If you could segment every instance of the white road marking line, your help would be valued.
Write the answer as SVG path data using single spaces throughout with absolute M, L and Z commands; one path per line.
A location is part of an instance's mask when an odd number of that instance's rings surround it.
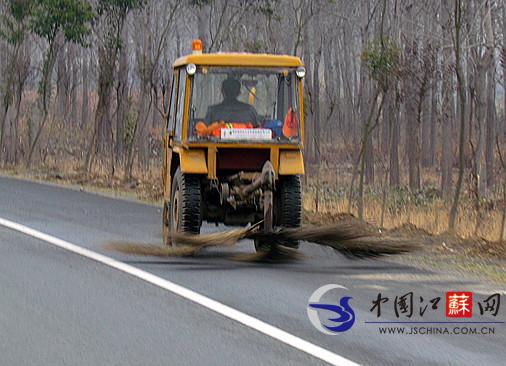
M 44 233 L 12 221 L 0 218 L 0 225 L 5 227 L 51 244 L 101 263 L 136 277 L 191 301 L 257 331 L 330 364 L 338 366 L 358 366 L 358 364 L 346 358 L 307 341 L 260 320 L 212 299 L 177 284 L 159 277 L 135 267 L 98 253 Z

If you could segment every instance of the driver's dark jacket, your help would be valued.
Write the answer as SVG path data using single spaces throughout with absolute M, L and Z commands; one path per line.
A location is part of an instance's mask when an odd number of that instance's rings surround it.
M 258 124 L 258 115 L 255 109 L 251 105 L 239 101 L 235 99 L 225 100 L 221 103 L 208 107 L 207 113 L 205 119 L 206 124 L 218 121 L 223 121 L 228 123 L 237 122 L 245 123 L 250 122 L 256 127 Z

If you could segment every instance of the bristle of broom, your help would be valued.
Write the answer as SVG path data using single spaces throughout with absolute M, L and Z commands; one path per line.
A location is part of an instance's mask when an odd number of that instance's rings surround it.
M 251 227 L 245 227 L 247 228 L 234 229 L 226 231 L 211 233 L 197 235 L 193 235 L 181 233 L 176 233 L 172 234 L 172 241 L 177 243 L 180 245 L 184 245 L 194 247 L 224 246 L 231 246 L 236 244 L 240 240 L 245 238 L 251 231 L 256 230 Z
M 301 228 L 281 229 L 273 233 L 266 233 L 259 231 L 248 234 L 247 237 L 255 239 L 268 240 L 274 245 L 283 243 L 294 240 L 301 241 L 307 241 L 316 244 L 330 247 L 350 258 L 370 258 L 388 255 L 400 254 L 418 249 L 421 246 L 415 242 L 409 243 L 402 239 L 384 237 L 372 232 L 365 227 L 360 227 L 355 224 L 345 223 L 321 227 L 307 226 Z
M 145 256 L 166 257 L 193 256 L 201 247 L 172 247 L 149 244 L 141 244 L 115 241 L 117 242 L 111 242 L 105 245 L 104 249 L 130 255 Z
M 381 237 L 377 237 L 366 237 L 337 242 L 328 240 L 317 242 L 318 244 L 330 247 L 349 258 L 355 258 L 362 259 L 379 257 L 389 255 L 396 255 L 414 251 L 421 247 L 419 243 L 413 242 L 408 243 L 405 239 Z

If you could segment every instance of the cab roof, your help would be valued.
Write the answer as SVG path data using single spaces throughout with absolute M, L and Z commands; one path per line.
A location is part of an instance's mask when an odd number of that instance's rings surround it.
M 209 66 L 243 66 L 250 67 L 254 66 L 259 67 L 294 67 L 303 66 L 302 61 L 298 57 L 286 55 L 260 54 L 248 53 L 205 53 L 201 54 L 193 54 L 181 57 L 176 60 L 173 66 L 175 68 L 192 63 L 196 65 Z

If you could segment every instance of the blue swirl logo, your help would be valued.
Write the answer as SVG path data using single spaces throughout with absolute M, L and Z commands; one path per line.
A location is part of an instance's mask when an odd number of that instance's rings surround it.
M 349 330 L 353 325 L 355 321 L 355 314 L 349 303 L 352 298 L 353 297 L 345 296 L 339 299 L 339 304 L 320 303 L 321 298 L 330 291 L 336 289 L 347 289 L 343 286 L 334 284 L 328 284 L 319 288 L 310 296 L 307 310 L 308 318 L 315 328 L 324 334 L 333 335 Z M 321 321 L 320 315 L 327 315 L 323 322 Z M 319 314 L 318 310 L 324 310 Z M 328 315 L 330 311 L 333 315 Z

